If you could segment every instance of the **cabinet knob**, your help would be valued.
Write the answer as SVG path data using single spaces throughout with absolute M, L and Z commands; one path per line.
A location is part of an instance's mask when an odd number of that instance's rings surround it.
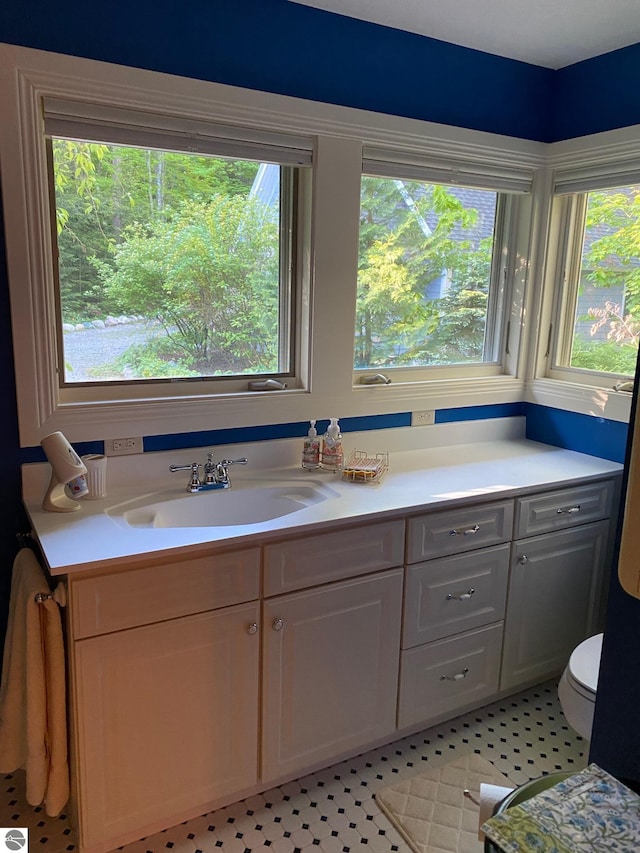
M 282 619 L 281 618 L 277 618 L 273 620 L 272 626 L 273 630 L 278 631 L 282 630 L 284 623 Z
M 449 533 L 450 536 L 463 535 L 471 535 L 476 534 L 480 528 L 477 524 L 469 528 L 452 529 Z
M 522 565 L 524 565 L 528 563 L 529 558 L 524 554 L 519 557 L 518 562 Z
M 448 593 L 445 600 L 460 600 L 460 601 L 469 599 L 473 596 L 475 592 L 475 588 L 469 588 L 465 593 L 459 594 Z
M 247 633 L 250 635 L 254 635 L 257 633 L 258 629 L 258 623 L 254 622 L 247 625 Z
M 440 678 L 441 681 L 445 680 L 448 681 L 458 681 L 462 680 L 466 678 L 469 671 L 469 667 L 465 667 L 462 671 L 451 676 L 449 675 L 441 675 Z

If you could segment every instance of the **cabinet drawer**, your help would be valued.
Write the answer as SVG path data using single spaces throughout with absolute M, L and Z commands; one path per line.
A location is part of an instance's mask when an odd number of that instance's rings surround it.
M 608 517 L 612 512 L 616 485 L 613 480 L 599 482 L 517 499 L 516 504 L 516 518 L 514 538 L 518 539 L 537 534 L 570 527 Z
M 70 602 L 74 639 L 102 634 L 253 600 L 259 598 L 260 564 L 260 548 L 253 548 L 139 568 L 99 577 L 70 579 Z
M 290 540 L 280 543 L 267 545 L 264 550 L 264 596 L 269 596 L 399 566 L 403 564 L 404 538 L 404 523 L 401 519 Z
M 459 553 L 482 547 L 501 543 L 511 539 L 513 519 L 513 500 L 505 501 L 429 513 L 408 519 L 407 562 L 413 563 L 436 557 Z
M 501 545 L 410 566 L 407 570 L 405 588 L 403 649 L 436 640 L 502 620 L 504 616 L 509 564 L 510 544 Z
M 430 722 L 494 695 L 498 689 L 503 625 L 500 623 L 446 640 L 432 643 L 402 652 L 398 720 L 399 728 Z

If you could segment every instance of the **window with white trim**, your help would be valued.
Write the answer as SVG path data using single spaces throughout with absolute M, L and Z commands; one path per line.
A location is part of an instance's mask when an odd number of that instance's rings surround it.
M 551 224 L 558 241 L 555 268 L 555 302 L 549 338 L 549 363 L 548 374 L 551 378 L 611 388 L 618 381 L 632 378 L 635 372 L 640 334 L 640 179 L 636 174 L 634 183 L 624 183 L 632 176 L 625 175 L 579 180 L 557 179 Z
M 189 432 L 305 420 L 326 411 L 326 402 L 353 416 L 405 410 L 417 403 L 447 406 L 458 400 L 489 401 L 517 394 L 527 356 L 521 331 L 531 254 L 532 183 L 540 160 L 539 146 L 412 121 L 217 84 L 22 49 L 0 50 L 0 113 L 6 132 L 0 135 L 0 156 L 21 444 L 29 447 L 54 430 L 62 430 L 72 441 Z M 359 205 L 362 173 L 376 180 L 393 182 L 399 206 L 408 190 L 419 198 L 431 186 L 445 202 L 449 194 L 469 187 L 486 201 L 493 236 L 483 245 L 481 299 L 488 307 L 472 349 L 442 359 L 381 365 L 393 373 L 393 384 L 385 395 L 361 393 L 360 375 L 380 372 L 378 351 L 354 372 L 355 314 L 362 300 L 358 290 Z M 133 346 L 77 356 L 70 342 L 88 340 L 88 325 L 95 337 L 109 340 L 135 332 Z M 440 299 L 452 294 L 457 248 L 440 252 Z M 191 218 L 192 211 L 207 212 L 215 195 L 220 211 L 237 214 L 231 228 Z M 268 229 L 257 231 L 257 207 L 270 189 L 272 205 L 263 211 Z M 430 287 L 427 264 L 415 280 L 418 296 Z M 395 353 L 422 345 L 415 334 L 395 348 Z M 373 251 L 367 259 L 371 282 L 381 253 Z M 479 232 L 459 231 L 462 244 L 474 244 Z M 267 169 L 275 180 L 267 187 L 259 174 Z M 210 292 L 211 280 L 233 288 Z M 264 376 L 283 380 L 272 384 L 252 382 Z M 286 393 L 264 394 L 257 391 L 283 387 Z M 189 353 L 177 331 L 196 348 Z M 249 247 L 260 263 L 248 264 Z M 108 319 L 119 326 L 95 329 Z M 475 215 L 467 210 L 462 218 L 469 224 Z M 234 246 L 225 257 L 219 246 Z
M 135 384 L 211 379 L 273 377 L 290 380 L 295 371 L 296 254 L 299 219 L 300 169 L 311 165 L 310 143 L 280 138 L 273 134 L 241 135 L 237 129 L 162 117 L 141 116 L 130 111 L 45 98 L 44 110 L 57 263 L 55 281 L 59 379 L 61 390 L 108 383 Z
M 517 219 L 519 196 L 530 190 L 526 176 L 516 174 L 483 174 L 473 165 L 456 173 L 452 166 L 391 161 L 372 152 L 364 158 L 361 188 L 360 232 L 354 363 L 357 381 L 366 381 L 372 370 L 384 371 L 384 376 L 405 381 L 453 376 L 484 376 L 505 373 L 504 357 L 511 303 L 510 296 L 514 252 L 514 224 Z

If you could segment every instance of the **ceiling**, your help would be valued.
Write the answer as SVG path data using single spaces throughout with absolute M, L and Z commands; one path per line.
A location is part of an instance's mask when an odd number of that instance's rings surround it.
M 304 5 L 435 38 L 447 42 L 554 69 L 640 42 L 640 0 L 291 0 Z

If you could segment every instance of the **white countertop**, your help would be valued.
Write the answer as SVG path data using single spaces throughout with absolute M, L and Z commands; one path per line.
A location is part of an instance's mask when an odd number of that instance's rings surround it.
M 166 476 L 167 458 L 174 460 L 178 454 L 141 454 L 154 459 L 155 471 L 163 470 L 162 478 L 150 478 L 143 487 L 114 482 L 107 498 L 82 502 L 81 510 L 73 513 L 52 513 L 41 510 L 43 471 L 25 478 L 24 495 L 25 505 L 52 576 L 90 569 L 114 567 L 119 560 L 134 563 L 156 557 L 175 556 L 177 551 L 195 553 L 225 545 L 248 545 L 285 535 L 316 532 L 332 526 L 445 507 L 454 503 L 503 498 L 545 488 L 555 488 L 622 472 L 622 464 L 517 438 L 417 449 L 389 451 L 389 470 L 379 484 L 344 483 L 336 473 L 303 471 L 298 465 L 280 465 L 274 468 L 231 468 L 237 491 L 247 487 L 248 481 L 322 483 L 336 496 L 295 512 L 257 524 L 201 527 L 151 528 L 130 527 L 122 518 L 107 513 L 124 502 L 149 503 L 181 497 L 196 502 L 206 496 L 223 502 L 230 491 L 186 495 L 187 472 Z M 202 452 L 190 450 L 180 454 L 199 459 Z

